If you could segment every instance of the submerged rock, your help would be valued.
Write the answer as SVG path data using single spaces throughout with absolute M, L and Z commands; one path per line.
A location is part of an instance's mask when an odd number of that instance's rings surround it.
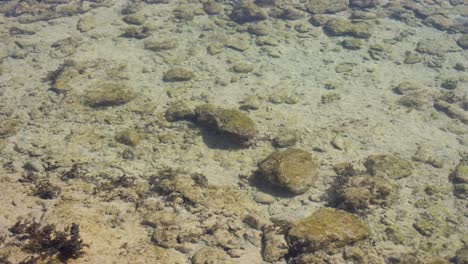
M 380 0 L 350 0 L 349 3 L 349 5 L 353 7 L 366 8 L 372 8 L 377 6 L 380 4 Z
M 335 249 L 367 238 L 370 234 L 369 228 L 360 220 L 352 214 L 343 211 L 330 208 L 322 208 L 310 216 L 296 222 L 292 226 L 287 235 L 288 242 L 292 248 L 301 253 L 305 253 L 312 252 L 324 249 Z
M 120 143 L 130 146 L 135 146 L 139 144 L 140 140 L 140 134 L 134 130 L 132 129 L 127 129 L 123 131 L 116 135 L 115 139 Z
M 242 2 L 236 5 L 232 11 L 230 15 L 230 18 L 234 21 L 240 23 L 259 21 L 267 19 L 268 16 L 266 11 L 252 2 L 250 1 L 242 1 Z
M 369 38 L 371 35 L 370 29 L 368 25 L 364 23 L 353 23 L 347 19 L 339 18 L 335 18 L 327 21 L 323 28 L 326 33 L 331 36 L 353 36 L 359 38 Z
M 263 235 L 262 254 L 263 259 L 268 262 L 272 263 L 280 260 L 286 256 L 288 252 L 288 246 L 286 241 L 283 235 L 278 234 L 273 231 L 265 231 Z
M 217 263 L 230 264 L 234 262 L 231 262 L 229 257 L 225 251 L 219 248 L 213 247 L 203 247 L 192 256 L 191 261 L 192 264 L 196 264 Z
M 394 155 L 370 155 L 365 162 L 364 165 L 368 171 L 372 176 L 386 177 L 390 179 L 401 179 L 412 175 L 413 169 L 411 162 Z
M 96 20 L 94 16 L 87 15 L 79 18 L 77 25 L 77 29 L 81 32 L 87 32 L 95 28 L 96 28 L 97 24 Z
M 372 205 L 387 205 L 396 200 L 398 190 L 396 185 L 393 184 L 381 177 L 373 177 L 369 175 L 361 175 L 357 176 L 353 176 L 348 178 L 344 186 L 338 190 L 338 194 L 340 201 L 340 207 L 353 211 L 355 210 L 368 209 Z
M 166 72 L 163 77 L 163 81 L 168 82 L 178 82 L 187 81 L 191 80 L 194 76 L 194 74 L 192 70 L 182 67 L 175 67 Z
M 165 114 L 166 120 L 172 122 L 185 119 L 191 119 L 195 117 L 194 106 L 191 105 L 190 102 L 186 101 L 177 101 L 169 106 L 169 108 L 167 109 Z
M 259 172 L 262 177 L 270 183 L 294 194 L 301 194 L 307 191 L 315 181 L 318 176 L 316 171 L 317 165 L 311 154 L 302 150 L 294 148 L 290 148 L 283 151 L 276 151 L 272 153 L 263 161 L 259 164 Z
M 216 15 L 222 13 L 223 9 L 222 5 L 213 0 L 209 0 L 209 1 L 203 3 L 203 9 L 207 15 Z
M 166 50 L 170 50 L 176 48 L 177 48 L 178 44 L 176 40 L 174 39 L 160 40 L 156 39 L 158 40 L 149 40 L 145 41 L 144 46 L 145 44 L 145 49 L 146 49 L 157 52 Z
M 195 108 L 195 118 L 198 124 L 214 129 L 223 135 L 229 140 L 244 146 L 249 145 L 257 133 L 256 131 L 254 122 L 247 115 L 240 111 L 235 109 L 225 109 L 209 104 L 203 104 Z
M 86 91 L 84 97 L 84 103 L 89 106 L 96 107 L 104 107 L 121 105 L 126 103 L 132 100 L 136 97 L 135 93 L 133 92 L 127 87 L 123 85 L 114 83 L 104 83 L 97 86 L 93 89 Z
M 468 49 L 468 34 L 466 34 L 462 35 L 457 41 L 457 44 L 464 49 Z
M 347 9 L 347 0 L 310 0 L 306 6 L 307 10 L 312 14 L 337 13 L 343 11 Z

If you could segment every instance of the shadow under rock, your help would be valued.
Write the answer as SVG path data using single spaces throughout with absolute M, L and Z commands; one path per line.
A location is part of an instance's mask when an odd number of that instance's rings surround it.
M 250 177 L 249 182 L 249 184 L 254 187 L 263 192 L 279 198 L 291 198 L 297 195 L 293 193 L 286 190 L 285 189 L 270 183 L 262 174 L 257 171 Z
M 203 141 L 206 145 L 208 147 L 212 149 L 229 150 L 239 150 L 245 148 L 245 147 L 239 145 L 234 142 L 233 142 L 227 138 L 228 136 L 218 132 L 213 129 L 210 129 L 203 126 L 198 125 L 194 124 L 200 131 Z

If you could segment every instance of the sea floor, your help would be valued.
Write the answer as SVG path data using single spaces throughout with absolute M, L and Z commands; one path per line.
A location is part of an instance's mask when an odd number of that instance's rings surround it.
M 194 264 L 259 263 L 468 263 L 468 69 L 468 1 L 462 0 L 381 1 L 377 0 L 262 0 L 252 1 L 192 0 L 69 0 L 0 0 L 0 263 L 190 263 Z

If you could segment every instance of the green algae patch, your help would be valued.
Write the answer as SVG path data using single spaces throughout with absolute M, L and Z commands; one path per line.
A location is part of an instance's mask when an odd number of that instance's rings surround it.
M 247 115 L 240 111 L 235 109 L 225 109 L 209 104 L 203 104 L 195 108 L 195 116 L 196 120 L 199 124 L 215 130 L 225 136 L 228 140 L 241 145 L 249 145 L 257 133 L 254 122 Z
M 330 208 L 322 208 L 310 216 L 298 221 L 294 223 L 287 236 L 289 242 L 292 247 L 299 252 L 303 253 L 325 249 L 335 249 L 367 238 L 370 234 L 369 228 L 359 219 L 355 216 L 347 212 Z
M 127 87 L 123 85 L 119 84 L 111 83 L 105 83 L 97 86 L 96 88 L 86 91 L 84 97 L 84 103 L 89 106 L 94 107 L 105 107 L 122 105 L 132 100 L 136 97 L 136 94 Z
M 317 175 L 316 171 L 317 165 L 310 153 L 296 148 L 290 148 L 283 151 L 276 151 L 270 154 L 259 166 L 259 172 L 262 177 L 270 183 L 294 194 L 300 194 L 306 192 L 315 181 L 317 179 Z

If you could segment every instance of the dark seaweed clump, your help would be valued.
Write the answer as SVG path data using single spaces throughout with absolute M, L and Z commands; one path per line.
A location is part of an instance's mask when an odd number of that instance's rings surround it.
M 58 257 L 61 261 L 65 262 L 69 259 L 76 259 L 80 257 L 84 254 L 84 248 L 89 246 L 83 242 L 80 235 L 79 224 L 73 223 L 62 231 L 57 230 L 55 225 L 51 224 L 42 226 L 33 219 L 33 221 L 19 221 L 8 230 L 18 239 L 26 242 L 22 248 L 25 251 L 35 255 L 22 262 L 27 263 L 34 263 L 38 260 L 53 257 Z

